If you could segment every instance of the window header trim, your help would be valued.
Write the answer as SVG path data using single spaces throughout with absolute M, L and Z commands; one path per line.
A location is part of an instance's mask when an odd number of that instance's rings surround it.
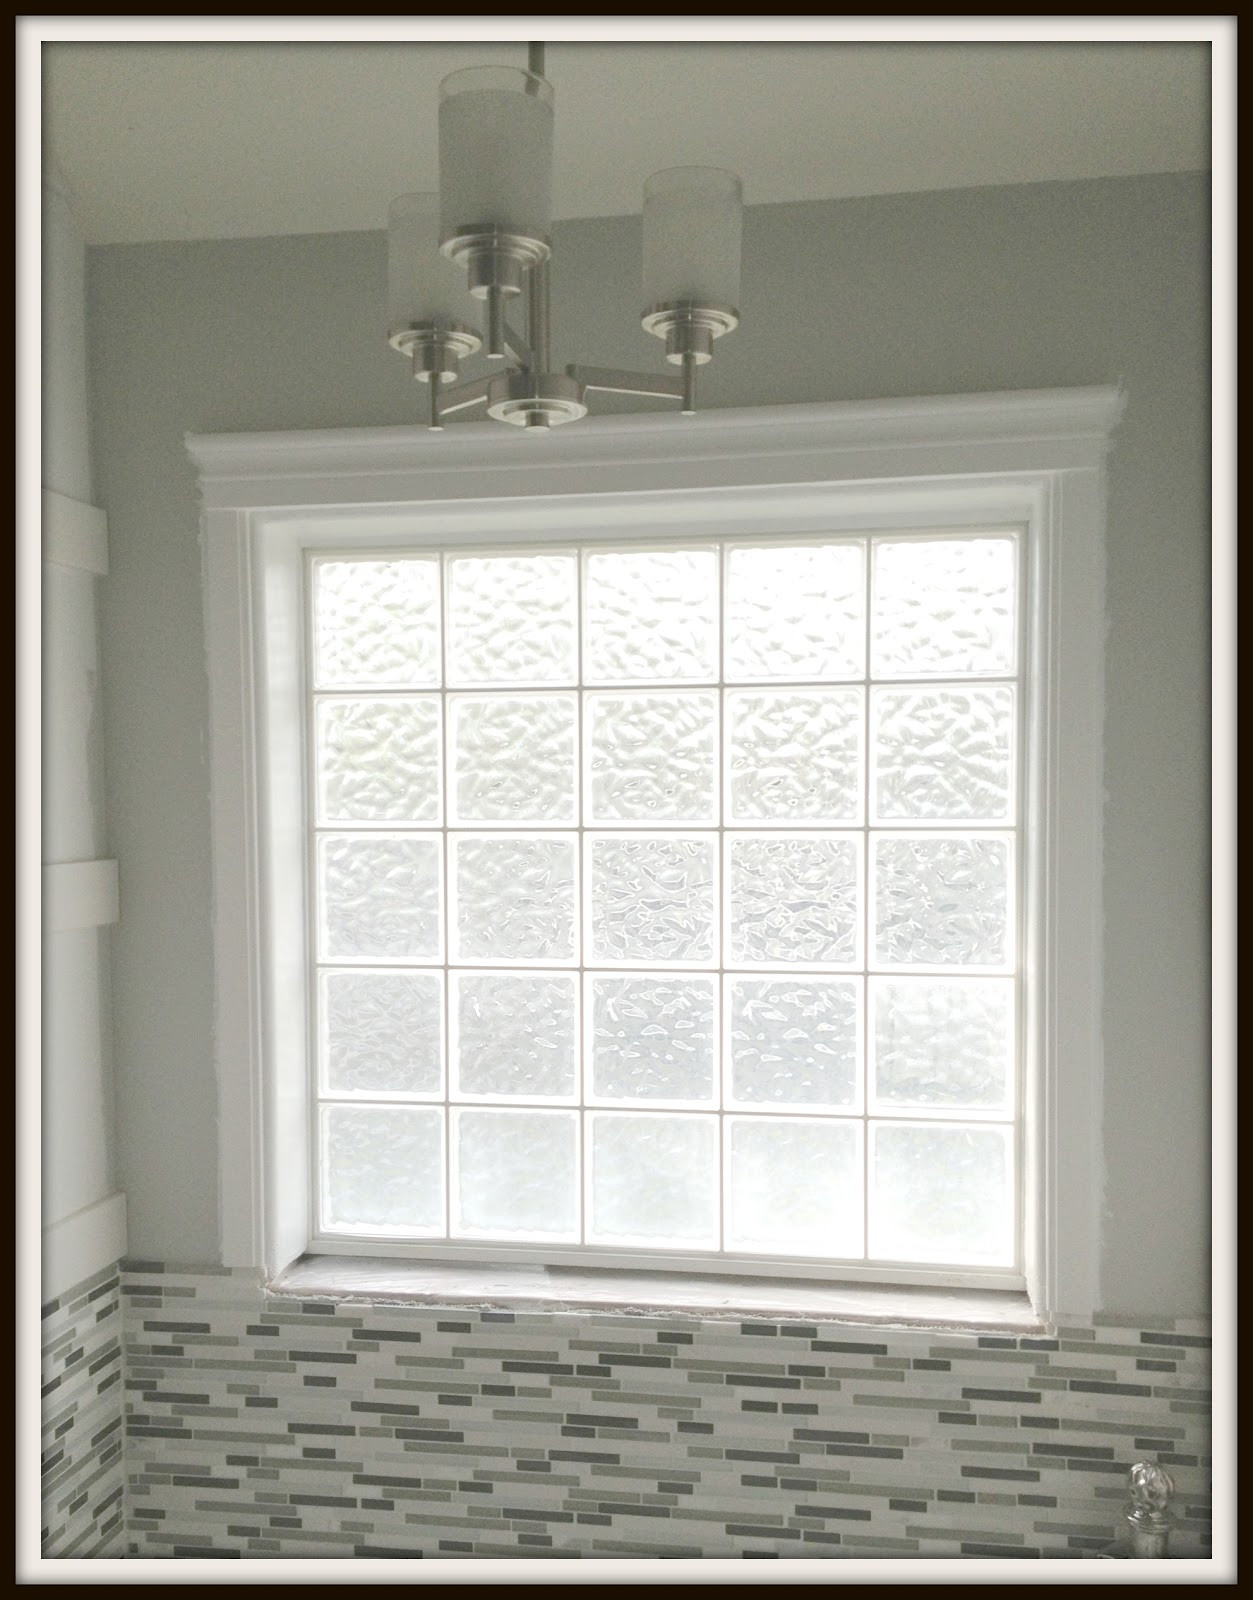
M 1126 403 L 1122 388 L 1095 388 L 707 411 L 689 419 L 645 415 L 595 418 L 538 439 L 482 423 L 461 424 L 435 435 L 416 427 L 225 435 L 186 435 L 186 448 L 198 469 L 204 509 L 321 506 L 345 500 L 356 505 L 570 493 L 569 469 L 595 470 L 597 494 L 639 493 L 643 470 L 652 491 L 921 477 L 967 471 L 1025 472 L 1098 467 Z M 962 457 L 976 450 L 980 464 L 962 467 Z

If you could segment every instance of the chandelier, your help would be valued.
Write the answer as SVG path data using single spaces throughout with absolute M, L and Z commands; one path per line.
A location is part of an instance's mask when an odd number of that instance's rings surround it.
M 445 417 L 481 406 L 496 420 L 541 430 L 587 415 L 587 396 L 595 391 L 678 400 L 685 416 L 695 412 L 696 369 L 711 360 L 714 341 L 737 326 L 742 202 L 740 178 L 719 168 L 681 167 L 657 172 L 644 183 L 642 327 L 665 342 L 666 360 L 682 370 L 677 374 L 651 374 L 573 364 L 551 371 L 549 287 L 554 90 L 543 74 L 544 45 L 528 46 L 528 68 L 482 67 L 457 70 L 441 82 L 439 104 L 439 193 L 404 195 L 390 207 L 388 260 L 389 344 L 411 360 L 413 375 L 429 387 L 429 427 L 439 430 Z M 485 356 L 499 367 L 484 377 L 456 385 L 459 363 L 485 346 Z M 522 332 L 508 319 L 516 303 L 525 312 Z

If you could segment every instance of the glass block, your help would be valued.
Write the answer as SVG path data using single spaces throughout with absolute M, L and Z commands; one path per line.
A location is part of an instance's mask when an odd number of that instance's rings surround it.
M 871 1078 L 878 1101 L 897 1105 L 1008 1110 L 1011 1098 L 1013 1054 L 1013 985 L 1010 979 L 960 979 L 901 978 L 871 980 L 874 1063 Z
M 856 823 L 861 820 L 863 694 L 860 689 L 732 692 L 727 695 L 727 770 L 729 822 L 789 822 Z
M 596 823 L 650 821 L 709 825 L 716 822 L 717 699 L 714 694 L 679 693 L 623 696 L 590 695 L 586 697 L 588 753 L 588 820 Z
M 715 680 L 718 674 L 718 555 L 713 548 L 592 552 L 586 558 L 583 654 L 584 680 L 593 683 Z
M 439 686 L 441 679 L 439 561 L 433 558 L 398 558 L 387 560 L 317 561 L 313 567 L 315 681 L 320 688 L 384 685 L 418 688 Z
M 970 674 L 996 675 L 1013 673 L 1015 662 L 1016 606 L 1015 543 L 1010 538 L 876 541 L 874 551 L 871 676 L 901 677 Z
M 330 1232 L 361 1232 L 428 1237 L 444 1234 L 443 1110 L 392 1105 L 384 1107 L 324 1105 L 321 1112 L 323 1197 L 321 1226 Z
M 1014 1254 L 1011 1129 L 1003 1127 L 902 1123 L 871 1124 L 870 1255 L 888 1260 L 939 1261 L 955 1265 L 1011 1266 Z
M 1005 838 L 886 836 L 872 837 L 875 880 L 876 960 L 881 963 L 932 966 L 1004 966 L 1011 958 L 1009 911 L 1009 841 Z
M 589 977 L 592 1094 L 598 1099 L 688 1101 L 712 1101 L 715 1091 L 715 1031 L 717 979 L 694 974 L 672 977 L 653 974 Z
M 438 974 L 388 971 L 340 971 L 321 974 L 324 1080 L 328 1091 L 429 1095 L 441 1092 L 443 1065 L 443 1020 L 442 979 Z
M 727 555 L 727 628 L 725 676 L 730 680 L 788 679 L 805 681 L 862 676 L 864 668 L 865 643 L 863 550 L 859 544 L 771 545 L 752 548 L 732 546 Z
M 824 1120 L 730 1118 L 728 1132 L 727 1248 L 827 1258 L 864 1258 L 861 1124 Z
M 453 1235 L 465 1237 L 501 1237 L 516 1240 L 578 1239 L 578 1113 L 510 1110 L 462 1109 L 454 1112 Z
M 1009 822 L 1012 799 L 1013 691 L 1008 685 L 960 690 L 876 690 L 873 697 L 873 777 L 876 813 L 879 820 L 933 820 Z
M 521 1096 L 529 1098 L 572 1097 L 578 1089 L 577 977 L 573 974 L 474 973 L 454 973 L 452 997 L 453 1057 L 457 1094 L 494 1097 Z
M 715 838 L 599 836 L 588 839 L 591 961 L 648 963 L 711 963 L 715 958 Z
M 860 979 L 789 977 L 774 978 L 727 978 L 731 1099 L 740 1104 L 758 1104 L 787 1109 L 808 1106 L 853 1107 L 859 1101 L 859 1015 Z
M 577 555 L 549 553 L 454 557 L 448 561 L 447 619 L 449 683 L 483 687 L 513 683 L 574 683 L 577 679 Z
M 577 821 L 575 771 L 577 700 L 573 695 L 505 695 L 488 697 L 451 696 L 451 804 L 454 821 L 474 823 L 559 823 L 571 825 Z
M 729 917 L 730 958 L 732 963 L 791 963 L 848 964 L 856 960 L 860 914 L 858 889 L 860 842 L 852 838 L 817 835 L 737 835 L 728 837 Z
M 501 962 L 564 962 L 575 958 L 575 842 L 570 836 L 459 836 L 453 838 L 454 960 Z
M 318 843 L 323 958 L 332 959 L 440 960 L 442 950 L 440 903 L 442 849 L 438 835 L 330 835 L 321 836 Z
M 339 698 L 319 701 L 316 707 L 316 765 L 319 820 L 324 823 L 441 822 L 441 706 L 438 697 L 413 698 L 394 696 L 383 699 Z
M 718 1239 L 718 1121 L 717 1117 L 591 1113 L 589 1239 L 594 1243 L 717 1248 Z

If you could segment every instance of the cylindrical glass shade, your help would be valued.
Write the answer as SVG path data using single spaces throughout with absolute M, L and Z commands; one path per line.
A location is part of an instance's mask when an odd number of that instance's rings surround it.
M 443 241 L 487 226 L 547 242 L 551 227 L 551 184 L 553 133 L 553 89 L 545 79 L 520 69 L 503 67 L 465 68 L 446 77 L 441 84 L 439 110 L 440 228 Z
M 643 307 L 646 311 L 663 304 L 683 303 L 734 308 L 738 307 L 742 224 L 742 193 L 740 179 L 732 172 L 706 167 L 679 167 L 655 173 L 645 182 L 643 209 Z
M 388 246 L 388 332 L 421 323 L 457 324 L 477 328 L 481 308 L 468 291 L 463 270 L 439 253 L 438 196 L 432 193 L 414 193 L 394 200 L 389 211 Z

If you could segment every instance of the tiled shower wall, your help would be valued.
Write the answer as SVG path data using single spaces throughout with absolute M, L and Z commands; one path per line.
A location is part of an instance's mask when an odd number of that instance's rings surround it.
M 42 1553 L 49 1557 L 106 1557 L 123 1555 L 123 1358 L 119 1267 L 115 1263 L 42 1307 L 41 1332 L 42 1440 Z
M 1108 1546 L 1121 1522 L 1129 1464 L 1145 1456 L 1165 1464 L 1176 1482 L 1174 1552 L 1209 1554 L 1209 1341 L 1204 1323 L 1102 1323 L 1031 1337 L 638 1315 L 515 1313 L 293 1301 L 265 1296 L 251 1274 L 133 1263 L 125 1270 L 127 1553 L 133 1556 L 688 1556 L 1083 1556 Z

